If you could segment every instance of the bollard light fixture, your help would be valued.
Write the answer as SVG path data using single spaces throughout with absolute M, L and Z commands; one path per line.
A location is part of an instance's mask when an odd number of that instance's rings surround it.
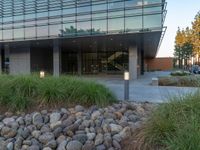
M 130 72 L 126 71 L 124 73 L 124 100 L 129 100 L 129 80 L 130 76 L 129 78 L 129 73 Z
M 44 78 L 45 76 L 45 72 L 44 71 L 40 71 L 40 78 Z
M 129 80 L 130 76 L 129 78 L 129 73 L 130 72 L 126 71 L 124 73 L 124 80 Z

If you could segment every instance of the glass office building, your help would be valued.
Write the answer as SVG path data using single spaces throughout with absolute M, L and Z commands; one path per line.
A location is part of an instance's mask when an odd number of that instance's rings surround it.
M 166 4 L 165 0 L 0 0 L 0 32 L 1 54 L 1 70 L 12 73 L 35 72 L 33 71 L 43 70 L 57 74 L 62 73 L 84 74 L 113 73 L 121 73 L 131 67 L 129 54 L 130 47 L 137 47 L 137 60 L 141 73 L 143 69 L 143 61 L 145 57 L 154 57 L 158 48 L 163 32 L 163 24 L 166 12 Z M 30 65 L 30 67 L 22 64 L 26 50 L 29 58 L 26 58 Z M 18 62 L 22 68 L 16 69 L 12 69 Z M 56 70 L 56 62 L 59 66 Z

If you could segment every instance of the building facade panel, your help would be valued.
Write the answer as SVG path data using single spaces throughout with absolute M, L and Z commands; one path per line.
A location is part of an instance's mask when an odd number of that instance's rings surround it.
M 145 30 L 150 30 L 161 29 L 163 25 L 163 17 L 165 1 L 161 0 L 0 0 L 0 41 L 30 40 L 31 39 L 52 38 L 59 37 L 61 38 L 66 37 L 90 35 L 99 35 L 130 33 L 140 32 Z

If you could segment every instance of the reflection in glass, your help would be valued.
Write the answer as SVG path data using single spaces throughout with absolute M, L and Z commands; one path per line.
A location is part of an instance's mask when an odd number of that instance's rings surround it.
M 108 32 L 116 32 L 120 33 L 124 31 L 124 18 L 117 18 L 115 19 L 108 19 Z
M 17 38 L 15 39 L 20 38 L 24 38 L 24 29 L 22 28 L 18 28 L 20 29 L 14 29 L 14 38 Z
M 64 37 L 75 35 L 76 31 L 75 23 L 66 23 L 64 24 L 63 25 L 63 29 L 61 31 L 61 35 Z
M 161 27 L 161 14 L 156 14 L 158 15 L 148 15 L 144 16 L 144 28 L 150 28 Z
M 37 29 L 37 37 L 41 37 L 48 36 L 48 26 L 38 26 Z
M 126 17 L 125 20 L 125 27 L 126 31 L 125 29 L 126 32 L 131 32 L 131 30 L 142 29 L 142 16 L 137 16 L 135 17 Z
M 49 25 L 49 35 L 52 36 L 59 36 L 60 35 L 61 25 L 62 24 L 59 24 L 55 25 Z
M 12 39 L 13 37 L 13 30 L 11 29 L 7 30 L 3 30 L 3 38 L 4 40 L 8 39 Z
M 112 2 L 114 3 L 109 3 L 108 5 L 108 9 L 113 9 L 124 8 L 124 2 Z
M 106 33 L 107 29 L 107 20 L 94 20 L 96 21 L 92 21 L 92 34 L 97 34 Z
M 96 5 L 93 5 L 92 7 L 92 11 L 96 11 L 105 10 L 107 9 L 107 4 L 100 4 Z
M 25 28 L 25 38 L 31 38 L 36 37 L 36 27 L 29 27 Z
M 77 34 L 81 35 L 86 34 L 90 34 L 91 32 L 91 21 L 88 21 L 84 22 L 77 22 Z
M 140 6 L 142 5 L 142 0 L 126 0 L 125 3 L 125 7 L 129 7 Z

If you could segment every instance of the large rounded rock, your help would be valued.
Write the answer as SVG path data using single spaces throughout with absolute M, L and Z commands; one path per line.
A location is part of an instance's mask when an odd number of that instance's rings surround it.
M 82 146 L 82 150 L 93 150 L 94 148 L 94 142 L 92 141 L 87 141 L 83 147 Z
M 49 141 L 54 140 L 54 134 L 50 132 L 46 132 L 48 133 L 45 133 L 39 137 L 39 141 L 44 144 L 47 144 Z
M 7 127 L 3 127 L 1 131 L 1 136 L 5 137 L 6 138 L 13 138 L 17 133 L 17 131 L 11 128 Z
M 53 123 L 55 123 L 60 120 L 61 116 L 61 114 L 57 112 L 55 112 L 51 114 L 50 117 L 50 121 L 51 125 Z
M 111 132 L 114 133 L 118 133 L 123 129 L 120 125 L 114 124 L 110 124 Z
M 14 148 L 14 144 L 11 142 L 7 144 L 7 150 L 13 150 Z
M 82 143 L 83 145 L 87 140 L 87 135 L 83 134 L 78 134 L 76 135 L 75 136 L 74 134 L 73 139 L 78 141 Z
M 126 127 L 118 134 L 120 135 L 122 139 L 124 139 L 130 136 L 131 135 L 131 131 L 130 127 Z
M 64 142 L 61 142 L 58 146 L 57 150 L 66 150 L 66 148 L 65 148 L 67 144 L 67 141 L 62 141 Z
M 91 116 L 92 120 L 96 120 L 101 114 L 100 111 L 94 111 Z
M 4 120 L 3 118 L 3 122 L 6 126 L 7 125 L 11 123 L 15 122 L 15 119 L 13 118 L 5 118 Z
M 69 150 L 81 150 L 83 145 L 81 145 L 83 144 L 78 141 L 74 140 L 72 141 L 70 141 L 67 145 L 66 149 Z
M 84 111 L 84 107 L 80 105 L 76 105 L 78 106 L 75 106 L 75 111 L 78 112 L 83 112 Z
M 32 117 L 32 121 L 34 125 L 39 126 L 43 124 L 43 118 L 41 114 L 36 112 L 37 113 L 34 113 Z
M 100 133 L 99 135 L 98 133 L 95 139 L 95 146 L 102 144 L 104 139 L 103 136 L 104 135 Z
M 93 140 L 95 138 L 96 134 L 94 133 L 87 133 L 87 136 L 88 140 Z

